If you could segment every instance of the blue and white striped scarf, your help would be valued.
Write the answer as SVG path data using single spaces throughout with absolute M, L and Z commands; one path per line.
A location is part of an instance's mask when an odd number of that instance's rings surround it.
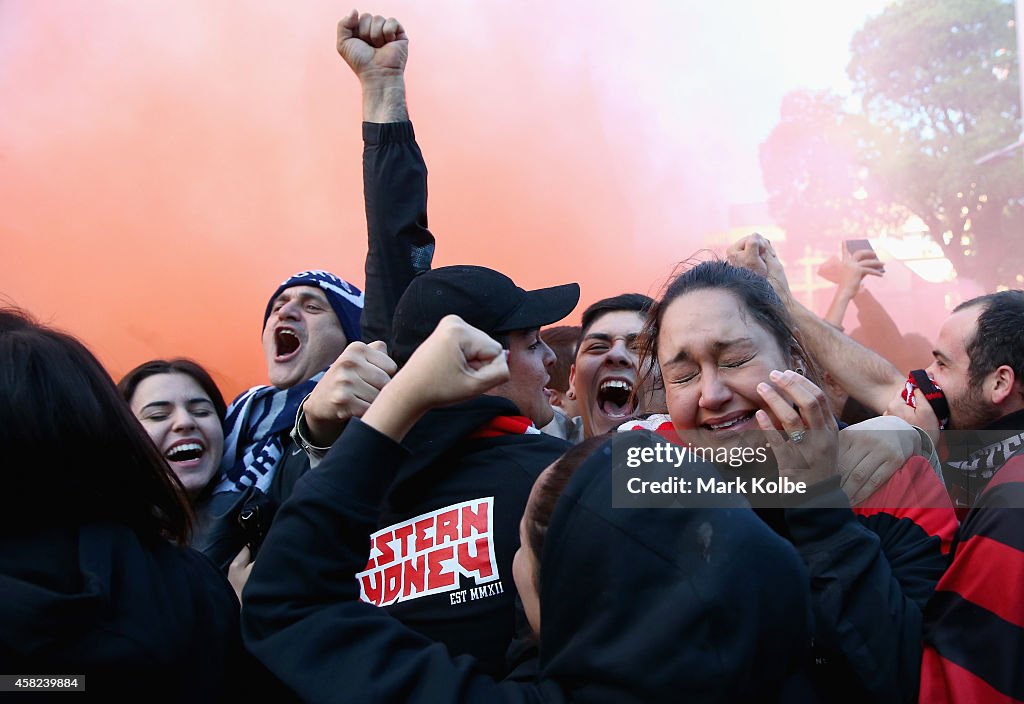
M 252 387 L 234 400 L 228 409 L 225 421 L 225 448 L 220 477 L 214 492 L 241 492 L 254 485 L 266 494 L 284 454 L 283 434 L 293 427 L 300 404 L 313 389 L 325 372 L 321 372 L 310 379 L 284 390 L 271 386 Z

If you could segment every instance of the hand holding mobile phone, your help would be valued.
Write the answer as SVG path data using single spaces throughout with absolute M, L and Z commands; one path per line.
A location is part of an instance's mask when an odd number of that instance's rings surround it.
M 861 280 L 867 275 L 880 276 L 885 273 L 885 268 L 868 239 L 851 239 L 844 241 L 845 252 L 843 256 L 843 267 L 849 271 L 851 276 L 856 276 Z

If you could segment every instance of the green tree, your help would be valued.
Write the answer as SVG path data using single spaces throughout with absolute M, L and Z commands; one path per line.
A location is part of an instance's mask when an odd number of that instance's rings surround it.
M 1010 158 L 976 166 L 977 158 L 1016 141 L 1020 132 L 1019 91 L 1013 5 L 1003 0 L 901 0 L 868 21 L 852 40 L 849 72 L 860 109 L 846 111 L 835 97 L 819 97 L 819 131 L 809 133 L 833 143 L 853 145 L 848 168 L 864 181 L 856 198 L 824 193 L 842 214 L 832 225 L 846 236 L 869 236 L 863 227 L 884 224 L 904 211 L 919 215 L 960 275 L 977 281 L 990 291 L 1003 284 L 1020 288 L 1024 262 L 1019 240 L 1024 233 L 1024 156 L 1019 150 Z M 799 172 L 776 169 L 779 131 L 788 129 L 785 108 L 782 121 L 762 147 L 762 165 L 773 211 L 782 225 L 799 218 L 802 211 L 814 213 L 822 207 L 809 201 L 817 191 L 803 184 Z M 804 110 L 797 121 L 811 128 L 816 112 Z

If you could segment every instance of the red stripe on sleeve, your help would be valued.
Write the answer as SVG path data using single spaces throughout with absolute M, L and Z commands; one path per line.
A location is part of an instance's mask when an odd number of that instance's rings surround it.
M 947 554 L 958 526 L 957 518 L 944 486 L 927 460 L 919 456 L 913 456 L 884 484 L 864 501 L 853 507 L 854 513 L 866 517 L 879 513 L 886 513 L 898 518 L 908 518 L 923 529 L 928 535 L 940 538 L 942 553 Z
M 986 486 L 986 491 L 998 485 L 1017 482 L 1024 483 L 1024 455 L 1015 455 L 1006 461 L 1006 462 L 995 474 Z
M 965 669 L 940 656 L 933 648 L 926 646 L 923 656 L 921 686 L 918 701 L 929 704 L 961 704 L 969 702 L 973 704 L 1020 704 L 1020 701 L 998 691 L 982 679 Z
M 1024 599 L 1012 595 L 1019 595 L 1024 579 L 1024 552 L 982 535 L 975 535 L 958 546 L 953 563 L 940 580 L 936 590 L 954 592 L 970 602 L 995 614 L 1004 620 L 1024 629 Z

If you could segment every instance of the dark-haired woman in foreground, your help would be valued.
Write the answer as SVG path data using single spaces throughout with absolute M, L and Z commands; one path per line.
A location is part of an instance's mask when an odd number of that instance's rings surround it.
M 490 589 L 518 589 L 539 642 L 539 672 L 536 680 L 496 682 L 478 671 L 472 657 L 451 657 L 445 647 L 405 627 L 385 610 L 361 601 L 357 575 L 366 566 L 383 496 L 405 452 L 399 442 L 427 410 L 478 395 L 509 377 L 501 344 L 449 315 L 380 394 L 361 420 L 353 420 L 323 462 L 304 476 L 278 514 L 246 590 L 243 627 L 248 648 L 305 701 L 402 702 L 716 702 L 779 701 L 798 690 L 808 637 L 808 576 L 793 548 L 769 530 L 738 497 L 725 500 L 726 508 L 613 509 L 611 439 L 589 441 L 549 467 L 536 482 L 521 527 L 522 546 L 514 561 L 513 575 L 491 575 L 474 594 L 451 591 L 451 606 L 456 610 L 466 599 L 485 598 Z M 447 542 L 434 528 L 409 532 L 407 553 L 418 553 L 439 579 L 453 566 L 430 558 L 435 549 L 482 551 L 487 535 L 474 527 L 465 546 Z M 640 431 L 614 441 L 618 446 L 651 447 L 661 441 Z M 692 465 L 696 477 L 716 476 L 710 465 Z M 417 571 L 415 557 L 400 569 Z
M 88 691 L 96 695 L 135 694 L 152 701 L 220 701 L 231 697 L 243 653 L 238 632 L 238 609 L 230 585 L 206 558 L 186 547 L 190 526 L 183 488 L 118 394 L 114 384 L 95 357 L 77 339 L 38 324 L 19 311 L 0 308 L 0 446 L 4 449 L 3 487 L 0 497 L 0 670 L 5 673 L 86 675 Z
M 840 487 L 837 425 L 809 356 L 805 352 L 781 302 L 766 278 L 721 261 L 704 262 L 677 276 L 651 311 L 645 331 L 647 357 L 659 360 L 671 422 L 684 442 L 703 448 L 756 451 L 770 444 L 769 461 L 758 465 L 748 462 L 732 476 L 750 479 L 755 476 L 805 482 L 808 491 L 772 508 L 764 501 L 756 510 L 765 521 L 796 546 L 809 569 L 815 617 L 815 679 L 826 701 L 916 701 L 921 658 L 922 609 L 946 567 L 946 555 L 957 523 L 942 483 L 924 457 L 912 456 L 877 492 L 852 510 Z

